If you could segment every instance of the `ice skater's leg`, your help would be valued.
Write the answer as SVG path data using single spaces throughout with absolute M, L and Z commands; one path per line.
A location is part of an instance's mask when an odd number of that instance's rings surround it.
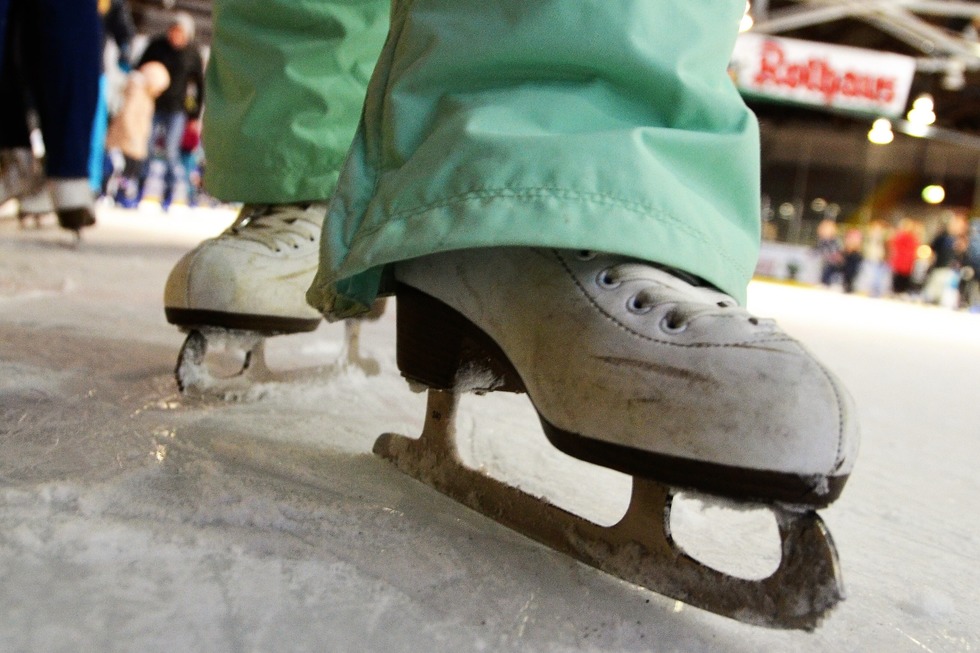
M 427 305 L 440 316 L 405 325 L 433 355 L 429 361 L 406 358 L 403 372 L 433 386 L 450 383 L 461 367 L 482 364 L 451 336 L 422 338 L 425 332 L 456 323 L 461 343 L 472 337 L 494 343 L 484 357 L 516 372 L 556 444 L 576 455 L 634 473 L 732 496 L 823 505 L 835 498 L 849 473 L 856 448 L 856 424 L 846 393 L 835 378 L 779 328 L 740 309 L 757 254 L 759 226 L 757 126 L 726 72 L 744 3 L 739 0 L 713 0 L 708 3 L 586 0 L 572 9 L 563 1 L 481 3 L 453 0 L 406 0 L 395 3 L 391 34 L 367 93 L 364 117 L 324 226 L 320 271 L 308 296 L 331 316 L 342 317 L 366 307 L 380 286 L 384 264 L 392 264 L 401 303 Z
M 833 547 L 812 510 L 836 499 L 851 470 L 857 444 L 856 419 L 840 382 L 772 321 L 758 319 L 741 308 L 757 254 L 759 227 L 758 138 L 755 122 L 725 71 L 745 4 L 742 0 L 688 2 L 521 0 L 401 0 L 394 4 L 391 34 L 370 84 L 362 122 L 324 224 L 320 269 L 308 297 L 332 318 L 363 312 L 379 291 L 394 291 L 398 304 L 398 365 L 405 376 L 430 388 L 430 411 L 422 446 L 381 439 L 377 450 L 420 477 L 447 481 L 449 493 L 511 525 L 528 523 L 503 514 L 521 503 L 461 473 L 446 470 L 448 434 L 458 392 L 526 391 L 551 442 L 569 454 L 634 475 L 642 497 L 648 488 L 691 488 L 733 499 L 797 505 L 795 514 L 777 507 L 781 525 L 805 523 L 803 539 L 784 534 L 790 569 L 820 569 L 815 576 L 797 572 L 762 586 L 753 607 L 741 603 L 733 584 L 684 577 L 674 564 L 681 554 L 657 546 L 638 554 L 629 523 L 617 532 L 649 586 L 725 614 L 782 627 L 809 627 L 840 595 Z M 532 522 L 545 542 L 560 549 L 562 525 L 580 535 L 577 524 L 553 513 Z M 639 500 L 639 510 L 669 510 L 669 501 Z M 617 544 L 601 535 L 596 548 L 616 559 Z M 647 516 L 647 524 L 663 523 L 667 515 Z M 793 549 L 808 537 L 816 546 Z M 676 572 L 680 582 L 659 584 Z
M 305 292 L 317 267 L 319 241 L 326 202 L 335 187 L 337 173 L 356 127 L 367 81 L 387 31 L 388 1 L 382 0 L 304 2 L 219 0 L 214 3 L 212 57 L 206 75 L 208 108 L 204 115 L 203 142 L 207 160 L 205 183 L 208 193 L 224 201 L 246 203 L 234 224 L 220 237 L 203 242 L 180 261 L 169 276 L 165 292 L 167 319 L 185 330 L 203 332 L 232 329 L 267 335 L 315 329 L 322 315 L 305 303 Z
M 55 208 L 62 226 L 75 231 L 94 223 L 93 193 L 88 178 L 88 165 L 91 149 L 91 136 L 98 100 L 102 45 L 102 25 L 95 3 L 66 0 L 44 0 L 36 3 L 38 24 L 40 28 L 38 71 L 41 80 L 37 100 L 46 147 L 46 170 Z

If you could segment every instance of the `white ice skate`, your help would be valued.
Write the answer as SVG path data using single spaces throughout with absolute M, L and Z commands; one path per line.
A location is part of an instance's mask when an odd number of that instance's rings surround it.
M 847 395 L 835 378 L 771 321 L 754 318 L 724 294 L 648 264 L 587 252 L 500 248 L 440 254 L 397 264 L 398 364 L 403 375 L 430 388 L 427 420 L 421 440 L 386 434 L 375 444 L 375 452 L 455 499 L 588 564 L 671 597 L 726 616 L 771 627 L 811 629 L 843 595 L 834 545 L 814 510 L 835 500 L 849 475 L 857 445 L 855 422 Z M 460 465 L 453 442 L 453 423 L 458 392 L 527 391 L 550 441 L 567 454 L 634 475 L 633 501 L 621 524 L 608 528 L 598 526 Z M 782 539 L 782 562 L 766 580 L 745 580 L 720 573 L 690 558 L 674 542 L 669 531 L 670 500 L 674 489 L 691 489 L 739 501 L 764 503 L 775 511 Z
M 305 302 L 305 295 L 318 266 L 320 232 L 326 205 L 318 203 L 281 205 L 245 205 L 230 228 L 217 237 L 206 240 L 183 257 L 171 272 L 166 284 L 164 301 L 167 320 L 189 333 L 178 356 L 175 374 L 180 391 L 206 389 L 227 395 L 232 390 L 246 388 L 254 382 L 274 378 L 264 359 L 264 340 L 270 336 L 313 331 L 319 326 L 322 316 Z M 238 374 L 224 379 L 215 378 L 205 363 L 205 353 L 217 345 L 244 353 L 242 367 Z M 377 373 L 377 362 L 359 355 L 358 343 L 360 321 L 349 321 L 346 327 L 345 361 L 359 366 L 369 373 Z

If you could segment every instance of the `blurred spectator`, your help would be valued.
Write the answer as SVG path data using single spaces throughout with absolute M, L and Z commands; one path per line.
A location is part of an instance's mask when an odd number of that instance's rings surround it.
M 180 147 L 181 167 L 183 174 L 183 183 L 186 189 L 186 201 L 188 206 L 196 206 L 197 195 L 201 185 L 200 166 L 200 161 L 202 153 L 200 121 L 190 121 L 185 128 Z
M 830 219 L 823 219 L 817 227 L 818 240 L 815 248 L 822 260 L 821 277 L 821 283 L 826 286 L 831 286 L 835 280 L 843 271 L 844 258 L 843 251 L 843 245 L 838 234 L 838 227 L 835 221 Z
M 181 166 L 180 146 L 189 121 L 195 126 L 202 110 L 204 99 L 204 75 L 202 58 L 198 49 L 194 44 L 195 24 L 192 17 L 184 12 L 178 12 L 173 17 L 166 33 L 152 39 L 140 59 L 138 66 L 154 61 L 162 63 L 170 74 L 170 86 L 156 99 L 150 148 L 158 138 L 162 140 L 165 160 L 163 205 L 168 207 Z M 144 181 L 148 170 L 145 166 L 143 173 Z
M 111 37 L 117 49 L 116 64 L 121 71 L 128 73 L 131 68 L 130 59 L 133 39 L 136 32 L 132 14 L 127 3 L 123 0 L 98 0 L 97 6 L 102 19 L 105 36 L 103 47 L 103 65 L 108 64 L 108 38 Z M 109 120 L 108 93 L 108 83 L 107 76 L 104 72 L 100 77 L 99 98 L 92 133 L 89 166 L 89 177 L 93 190 L 97 193 L 103 191 L 106 153 L 105 146 L 106 132 Z
M 13 197 L 26 197 L 41 188 L 46 172 L 50 197 L 61 225 L 76 232 L 95 221 L 92 192 L 88 177 L 91 136 L 98 98 L 103 38 L 102 24 L 95 2 L 72 0 L 0 0 L 0 68 L 0 153 L 1 202 Z M 30 116 L 35 116 L 44 144 L 31 140 L 32 127 Z M 44 171 L 37 160 L 44 151 Z
M 149 156 L 149 143 L 156 99 L 170 84 L 170 76 L 162 62 L 150 61 L 129 74 L 124 92 L 122 106 L 113 118 L 108 130 L 105 145 L 113 165 L 113 176 L 107 187 L 107 193 L 128 208 L 134 208 L 138 202 L 138 190 L 139 176 Z
M 960 265 L 957 255 L 957 243 L 966 233 L 968 227 L 965 219 L 962 215 L 954 214 L 942 226 L 931 242 L 932 258 L 931 264 L 923 291 L 923 299 L 927 302 L 937 304 L 942 300 L 945 289 L 951 286 L 955 281 Z
M 107 37 L 111 36 L 116 45 L 118 52 L 118 66 L 128 73 L 131 68 L 132 42 L 136 32 L 133 16 L 128 4 L 125 0 L 99 0 L 98 4 L 100 13 L 102 14 L 105 33 Z
M 847 231 L 844 238 L 843 251 L 843 260 L 841 268 L 843 280 L 843 288 L 845 293 L 851 293 L 854 291 L 855 281 L 861 269 L 863 258 L 862 250 L 863 240 L 862 232 L 858 229 L 852 228 Z
M 890 278 L 890 269 L 886 259 L 887 247 L 887 242 L 889 238 L 888 227 L 884 221 L 877 219 L 871 222 L 864 236 L 862 249 L 863 261 L 862 267 L 867 280 L 869 294 L 873 297 L 880 297 L 886 293 Z
M 912 276 L 914 271 L 917 257 L 917 251 L 920 243 L 915 224 L 913 220 L 906 218 L 901 218 L 898 227 L 888 242 L 888 258 L 892 276 L 892 290 L 895 295 L 906 296 L 911 294 L 913 290 Z
M 980 311 L 980 218 L 975 217 L 970 221 L 967 233 L 963 237 L 963 246 L 960 290 L 961 298 L 961 305 L 973 312 Z

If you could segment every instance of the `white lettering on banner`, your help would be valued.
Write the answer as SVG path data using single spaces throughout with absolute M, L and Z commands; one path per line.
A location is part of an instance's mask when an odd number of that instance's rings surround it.
M 749 33 L 739 37 L 732 60 L 731 72 L 739 88 L 748 94 L 789 101 L 820 105 L 881 115 L 898 115 L 904 110 L 915 69 L 915 61 L 910 57 L 848 47 L 773 37 Z

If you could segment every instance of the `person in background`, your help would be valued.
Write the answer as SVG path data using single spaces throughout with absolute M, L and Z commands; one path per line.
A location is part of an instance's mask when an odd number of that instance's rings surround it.
M 110 37 L 115 45 L 116 55 L 115 64 L 124 75 L 131 71 L 131 59 L 132 42 L 136 32 L 134 21 L 128 5 L 124 0 L 98 0 L 97 6 L 102 19 L 105 37 L 103 48 L 103 65 L 112 65 L 108 56 L 108 42 Z M 110 113 L 109 100 L 110 73 L 106 70 L 100 77 L 99 99 L 92 131 L 89 171 L 90 182 L 96 194 L 102 194 L 106 173 L 106 151 L 105 142 Z
M 886 260 L 887 248 L 887 242 L 889 238 L 888 227 L 883 220 L 875 219 L 869 225 L 863 238 L 862 252 L 864 273 L 866 277 L 868 290 L 871 297 L 880 297 L 884 295 L 890 282 L 890 269 Z
M 821 259 L 822 264 L 821 271 L 821 283 L 825 286 L 831 286 L 837 277 L 842 273 L 844 260 L 843 253 L 843 245 L 838 234 L 838 227 L 835 221 L 831 219 L 824 219 L 819 224 L 817 230 L 818 239 L 815 248 Z
M 844 239 L 842 256 L 843 256 L 841 269 L 843 281 L 843 288 L 845 293 L 852 293 L 855 287 L 855 283 L 861 268 L 863 260 L 862 247 L 863 249 L 863 234 L 859 229 L 851 228 L 846 231 Z
M 913 283 L 912 279 L 917 257 L 917 251 L 920 243 L 914 221 L 908 218 L 902 218 L 899 222 L 897 229 L 888 242 L 888 260 L 892 275 L 892 291 L 896 296 L 909 297 L 913 291 Z
M 960 306 L 972 312 L 980 312 L 980 259 L 980 218 L 974 217 L 969 222 L 959 245 L 961 265 L 960 300 Z
M 62 227 L 76 232 L 95 223 L 94 196 L 89 180 L 91 138 L 99 92 L 99 79 L 102 68 L 103 26 L 95 2 L 72 0 L 0 0 L 0 175 L 0 204 L 10 199 L 36 196 L 46 185 L 51 205 Z M 31 139 L 35 123 L 43 140 L 43 167 L 40 161 L 41 143 Z
M 954 278 L 958 273 L 959 263 L 957 255 L 957 243 L 967 231 L 967 224 L 964 216 L 957 214 L 951 214 L 930 243 L 932 254 L 931 263 L 923 290 L 923 300 L 929 303 L 937 304 L 941 302 L 945 289 L 956 283 Z
M 163 206 L 168 206 L 181 168 L 180 146 L 188 123 L 198 121 L 203 107 L 205 91 L 203 62 L 200 52 L 194 43 L 195 25 L 193 18 L 185 12 L 178 12 L 173 16 L 167 31 L 151 40 L 140 58 L 137 68 L 149 62 L 161 62 L 166 68 L 170 77 L 170 86 L 156 99 L 150 145 L 152 154 L 153 143 L 159 138 L 163 142 L 165 165 L 163 195 L 160 199 Z M 148 172 L 148 167 L 144 167 L 143 182 Z
M 202 155 L 201 140 L 201 126 L 200 121 L 190 121 L 186 126 L 181 140 L 180 149 L 181 168 L 182 176 L 180 182 L 184 189 L 184 200 L 187 206 L 196 206 L 199 192 L 201 188 L 201 159 Z
M 130 9 L 126 0 L 98 0 L 98 6 L 103 22 L 106 37 L 112 37 L 118 51 L 118 64 L 126 73 L 131 69 L 132 43 L 136 33 L 135 23 Z
M 170 77 L 163 63 L 150 61 L 129 74 L 124 92 L 122 105 L 111 121 L 105 141 L 105 146 L 113 166 L 113 175 L 107 187 L 118 203 L 127 208 L 134 208 L 138 201 L 138 190 L 139 176 L 149 156 L 149 143 L 156 99 L 170 84 Z

